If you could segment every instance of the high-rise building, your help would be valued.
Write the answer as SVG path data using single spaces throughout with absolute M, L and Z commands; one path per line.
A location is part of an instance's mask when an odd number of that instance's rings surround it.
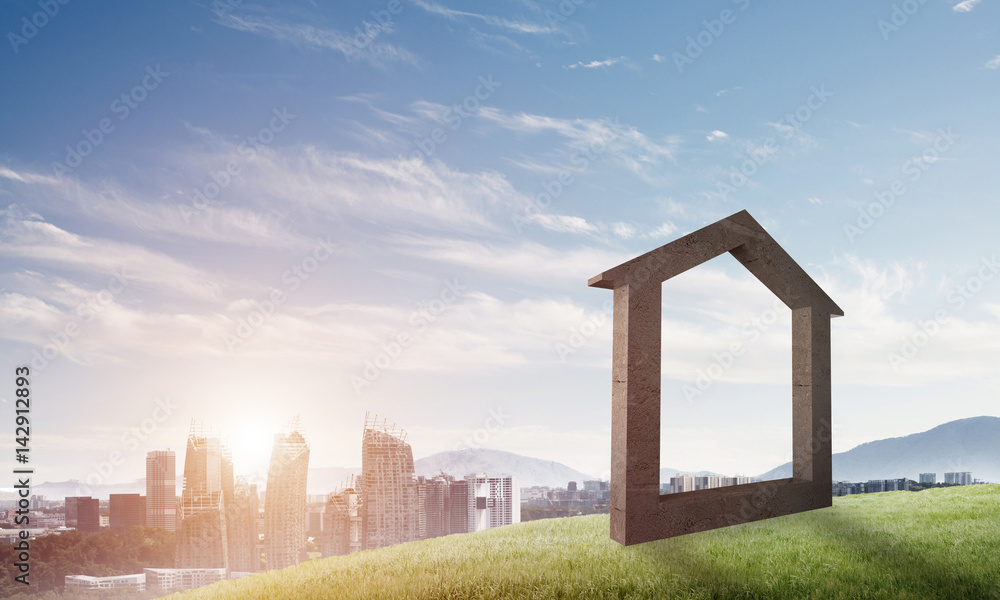
M 309 445 L 302 432 L 301 424 L 297 416 L 287 427 L 285 432 L 275 435 L 268 475 L 265 505 L 265 527 L 264 544 L 267 569 L 279 569 L 298 564 L 307 559 L 306 552 L 306 489 L 309 455 Z
M 944 475 L 944 483 L 956 485 L 972 485 L 973 479 L 970 472 L 946 472 Z
M 520 522 L 520 489 L 517 482 L 517 478 L 513 476 L 489 477 L 484 473 L 466 475 L 465 479 L 469 485 L 470 491 L 469 495 L 470 531 L 478 531 Z
M 241 476 L 235 480 L 233 497 L 226 500 L 226 520 L 229 570 L 240 572 L 255 572 L 261 570 L 260 555 L 257 549 L 259 539 L 258 534 L 257 520 L 259 509 L 257 486 L 249 484 L 245 478 Z
M 919 473 L 919 484 L 936 484 L 936 473 Z
M 364 514 L 362 524 L 365 549 L 380 548 L 417 539 L 418 527 L 417 504 L 412 453 L 411 447 L 405 441 L 405 433 L 394 425 L 389 426 L 385 420 L 380 421 L 367 415 L 362 442 L 362 507 Z
M 112 529 L 126 529 L 130 527 L 144 525 L 146 513 L 146 498 L 138 494 L 110 494 L 109 501 L 109 524 Z
M 670 479 L 671 491 L 673 493 L 677 493 L 695 491 L 695 477 L 689 475 L 680 474 Z
M 80 531 L 95 532 L 99 531 L 101 522 L 99 504 L 99 499 L 89 497 L 69 497 L 65 498 L 65 506 L 67 527 L 74 527 Z
M 326 507 L 327 527 L 323 534 L 322 552 L 324 557 L 344 555 L 360 551 L 362 547 L 362 519 L 360 507 L 360 497 L 352 485 L 342 490 L 330 494 Z
M 453 480 L 449 479 L 447 488 L 445 514 L 446 521 L 445 526 L 447 534 L 466 533 L 471 531 L 472 514 L 470 510 L 470 486 L 467 480 Z
M 232 462 L 228 451 L 222 443 L 217 433 L 207 431 L 192 421 L 186 449 L 184 474 L 184 487 L 181 500 L 181 515 L 176 544 L 175 567 L 183 569 L 228 569 L 228 543 L 225 499 L 233 496 Z M 224 478 L 224 474 L 229 476 L 228 482 Z
M 176 531 L 177 519 L 176 478 L 176 453 L 172 450 L 147 452 L 146 461 L 146 526 L 163 528 L 169 531 Z

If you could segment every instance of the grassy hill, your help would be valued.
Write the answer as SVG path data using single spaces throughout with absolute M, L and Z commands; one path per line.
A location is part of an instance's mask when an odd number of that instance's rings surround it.
M 894 492 L 835 498 L 832 508 L 625 548 L 609 540 L 607 515 L 543 520 L 472 534 L 451 536 L 334 558 L 317 560 L 287 569 L 205 587 L 172 598 L 194 599 L 297 599 L 336 598 L 394 599 L 439 598 L 753 598 L 758 599 L 845 598 L 967 598 L 1000 600 L 1000 485 L 984 485 L 913 492 Z

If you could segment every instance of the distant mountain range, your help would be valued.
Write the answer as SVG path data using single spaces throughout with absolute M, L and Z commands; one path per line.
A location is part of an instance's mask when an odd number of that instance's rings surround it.
M 935 472 L 941 482 L 945 471 L 969 471 L 978 479 L 1000 482 L 1000 417 L 983 416 L 949 422 L 921 433 L 869 442 L 833 456 L 833 477 L 837 480 L 861 481 L 904 477 L 916 480 L 920 472 Z M 461 478 L 470 473 L 485 472 L 491 475 L 509 474 L 517 476 L 521 487 L 543 486 L 564 488 L 569 481 L 581 482 L 597 478 L 557 462 L 528 457 L 509 452 L 486 449 L 464 449 L 437 453 L 415 461 L 415 474 L 430 477 L 442 472 Z M 360 476 L 361 467 L 322 467 L 309 469 L 308 494 L 320 495 L 335 490 L 352 476 Z M 53 500 L 78 495 L 83 483 L 72 481 L 48 482 L 35 486 L 32 491 Z M 145 479 L 126 483 L 92 486 L 87 494 L 106 499 L 110 493 L 145 493 Z M 697 476 L 719 475 L 709 471 L 693 472 L 663 467 L 660 472 L 660 481 L 666 483 L 679 473 Z M 791 477 L 791 463 L 787 463 L 758 476 L 766 480 Z M 0 499 L 5 499 L 8 494 L 0 494 Z M 262 486 L 265 481 L 254 481 Z
M 921 472 L 934 472 L 941 483 L 945 472 L 970 471 L 974 478 L 1000 483 L 1000 417 L 982 416 L 949 422 L 924 432 L 865 443 L 845 452 L 833 454 L 833 476 L 834 480 L 866 481 L 872 479 L 906 478 L 916 480 Z M 759 476 L 766 480 L 791 477 L 791 463 L 786 463 Z

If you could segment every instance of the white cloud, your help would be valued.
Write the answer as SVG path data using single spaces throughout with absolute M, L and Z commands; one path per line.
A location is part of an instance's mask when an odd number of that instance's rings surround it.
M 632 224 L 621 222 L 611 224 L 613 233 L 617 236 L 624 239 L 630 239 L 635 235 L 636 229 Z
M 166 255 L 150 251 L 140 246 L 74 234 L 44 221 L 22 219 L 6 211 L 0 211 L 5 220 L 0 227 L 0 255 L 12 257 L 24 263 L 38 263 L 57 268 L 66 268 L 80 273 L 112 276 L 124 273 L 124 279 L 155 287 L 159 293 L 178 294 L 201 300 L 214 300 L 220 297 L 219 278 L 180 262 Z
M 559 233 L 594 234 L 598 232 L 598 228 L 580 217 L 550 214 L 534 213 L 525 218 L 540 225 L 547 230 Z
M 310 25 L 285 23 L 271 17 L 238 16 L 233 12 L 217 12 L 217 23 L 228 28 L 266 36 L 281 41 L 338 52 L 348 59 L 362 59 L 379 68 L 385 68 L 389 63 L 399 62 L 417 65 L 417 59 L 413 54 L 404 49 L 378 39 L 382 35 L 392 32 L 392 23 L 382 26 L 370 35 L 368 43 L 362 45 L 355 42 L 355 35 L 333 29 L 324 29 Z
M 565 68 L 571 69 L 580 68 L 592 69 L 612 66 L 626 60 L 625 56 L 621 56 L 616 58 L 611 58 L 601 61 L 594 60 L 586 63 L 581 61 L 571 65 L 567 65 Z
M 500 17 L 450 9 L 439 4 L 422 0 L 415 0 L 414 4 L 430 13 L 439 15 L 453 20 L 463 18 L 478 20 L 492 26 L 520 34 L 545 35 L 559 32 L 558 30 L 548 26 L 524 21 L 515 21 Z
M 670 221 L 664 223 L 659 227 L 643 235 L 643 237 L 657 239 L 669 237 L 679 229 Z
M 820 198 L 816 197 L 812 197 L 808 198 L 809 203 L 815 204 L 817 205 L 822 204 L 822 200 Z
M 1000 69 L 1000 55 L 999 55 L 989 61 L 985 64 L 986 68 L 993 69 Z
M 726 132 L 719 130 L 713 130 L 705 137 L 709 142 L 714 141 L 721 139 L 726 139 L 730 137 Z
M 653 54 L 652 59 L 656 62 L 665 62 L 669 59 L 663 56 L 658 54 Z
M 960 2 L 952 7 L 954 11 L 959 12 L 970 12 L 979 4 L 981 0 L 965 0 Z

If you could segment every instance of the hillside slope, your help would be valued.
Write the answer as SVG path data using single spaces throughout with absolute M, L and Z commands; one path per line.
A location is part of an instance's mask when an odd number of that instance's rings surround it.
M 624 548 L 609 540 L 607 515 L 542 520 L 475 533 L 415 542 L 348 556 L 316 560 L 298 566 L 221 583 L 171 597 L 179 600 L 241 600 L 246 599 L 309 600 L 317 598 L 371 599 L 620 598 L 851 598 L 997 598 L 997 575 L 1000 571 L 1000 520 L 996 519 L 1000 486 L 971 486 L 915 492 L 894 492 L 836 498 L 831 508 Z

